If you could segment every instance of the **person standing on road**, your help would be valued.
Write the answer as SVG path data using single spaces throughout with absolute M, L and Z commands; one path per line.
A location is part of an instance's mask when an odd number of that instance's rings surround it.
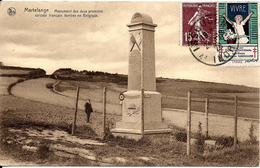
M 85 107 L 85 112 L 87 115 L 87 123 L 89 123 L 90 117 L 90 115 L 93 111 L 92 106 L 90 100 L 91 99 L 88 99 L 84 107 Z

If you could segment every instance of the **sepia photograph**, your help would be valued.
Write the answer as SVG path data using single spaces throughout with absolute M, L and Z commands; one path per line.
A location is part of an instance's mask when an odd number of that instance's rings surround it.
M 111 167 L 134 166 L 161 166 L 238 167 L 259 167 L 259 96 L 260 66 L 258 46 L 259 38 L 259 3 L 254 1 L 160 1 L 0 1 L 0 166 L 107 166 Z

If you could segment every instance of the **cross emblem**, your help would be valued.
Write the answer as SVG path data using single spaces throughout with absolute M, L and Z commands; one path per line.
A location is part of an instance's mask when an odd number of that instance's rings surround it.
M 224 61 L 222 56 L 223 50 L 223 48 L 220 48 L 219 50 L 220 54 L 218 56 L 220 62 Z M 214 61 L 215 61 L 215 60 L 214 59 Z
M 141 32 L 137 32 L 137 33 L 134 34 L 134 33 L 131 34 L 130 41 L 130 47 L 131 45 L 130 53 L 132 51 L 135 45 L 136 45 L 139 51 L 141 51 Z
M 220 49 L 220 55 L 222 59 L 222 57 L 223 49 L 221 47 Z
M 253 49 L 254 57 L 255 58 L 256 58 L 256 54 L 257 50 L 256 48 Z

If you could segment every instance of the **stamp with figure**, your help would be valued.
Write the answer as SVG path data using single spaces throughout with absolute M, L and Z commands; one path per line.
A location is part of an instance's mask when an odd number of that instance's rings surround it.
M 216 11 L 217 3 L 182 3 L 182 26 L 181 43 L 183 46 L 194 45 L 216 45 L 216 38 L 214 38 L 217 29 L 216 24 Z
M 259 66 L 258 45 L 258 3 L 202 3 L 182 3 L 181 6 L 181 38 L 180 36 L 182 46 L 188 46 L 193 56 L 199 61 L 207 65 L 214 66 Z
M 220 48 L 217 52 L 219 62 L 222 62 L 226 59 L 223 53 L 230 46 L 238 46 L 238 50 L 231 60 L 222 66 L 259 66 L 258 43 L 258 3 L 218 3 L 218 12 L 219 22 L 218 26 L 219 38 L 219 42 Z

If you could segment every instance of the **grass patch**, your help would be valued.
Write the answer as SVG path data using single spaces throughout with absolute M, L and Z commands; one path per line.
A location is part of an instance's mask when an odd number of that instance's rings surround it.
M 201 158 L 199 159 L 203 159 L 206 162 L 214 163 L 223 164 L 227 166 L 259 166 L 259 161 L 257 156 L 259 155 L 259 146 L 257 145 L 240 145 L 237 150 L 235 150 L 232 148 L 225 148 L 221 150 L 217 151 L 214 151 L 206 155 L 200 156 Z
M 212 149 L 210 152 L 198 154 L 196 147 L 193 145 L 191 149 L 191 155 L 189 158 L 186 154 L 186 142 L 177 141 L 173 136 L 171 139 L 167 138 L 162 138 L 152 142 L 146 139 L 143 139 L 139 141 L 131 140 L 124 138 L 109 136 L 103 141 L 108 144 L 104 146 L 95 146 L 74 144 L 74 146 L 68 142 L 56 141 L 47 141 L 37 137 L 37 141 L 41 141 L 38 151 L 34 152 L 22 150 L 21 145 L 14 143 L 6 143 L 16 134 L 5 131 L 10 127 L 19 129 L 36 128 L 40 133 L 42 129 L 61 129 L 69 133 L 71 131 L 70 124 L 72 120 L 68 117 L 62 120 L 56 119 L 62 115 L 73 114 L 74 110 L 58 106 L 54 106 L 42 103 L 22 99 L 11 96 L 5 96 L 4 100 L 0 99 L 3 103 L 4 107 L 1 111 L 1 141 L 0 145 L 2 153 L 8 156 L 12 156 L 16 160 L 29 162 L 33 162 L 37 165 L 82 166 L 99 166 L 99 162 L 94 162 L 78 156 L 75 158 L 64 158 L 56 155 L 48 149 L 49 144 L 53 144 L 56 143 L 72 147 L 83 148 L 93 151 L 98 159 L 113 157 L 121 157 L 128 161 L 124 163 L 120 162 L 114 162 L 112 166 L 254 166 L 258 164 L 258 148 L 259 148 L 258 144 L 253 144 L 239 143 L 237 152 L 230 148 Z M 90 139 L 99 137 L 98 133 L 102 126 L 102 114 L 96 113 L 93 116 L 91 125 L 77 125 L 75 132 L 75 136 L 83 139 L 86 138 Z M 172 134 L 179 132 L 184 136 L 187 131 L 171 124 Z M 107 118 L 109 122 L 115 122 L 116 115 L 107 114 Z M 85 122 L 83 116 L 85 116 L 82 111 L 82 118 L 78 117 L 78 122 Z M 146 160 L 138 159 L 138 157 L 143 157 L 150 158 L 150 160 Z M 36 117 L 23 117 L 30 114 Z M 42 118 L 37 118 L 40 114 L 44 114 Z

